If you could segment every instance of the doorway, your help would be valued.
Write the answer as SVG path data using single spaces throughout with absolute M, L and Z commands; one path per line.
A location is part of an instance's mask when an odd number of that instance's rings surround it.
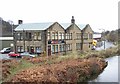
M 49 45 L 48 48 L 48 56 L 51 56 L 51 45 Z

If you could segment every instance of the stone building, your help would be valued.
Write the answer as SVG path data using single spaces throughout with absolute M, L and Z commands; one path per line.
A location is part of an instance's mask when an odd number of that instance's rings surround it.
M 16 27 L 14 34 L 15 51 L 19 53 L 27 51 L 27 52 L 34 53 L 41 53 L 46 52 L 47 57 L 48 56 L 60 54 L 64 54 L 68 52 L 71 52 L 85 50 L 89 50 L 91 48 L 93 36 L 93 33 L 91 28 L 90 25 L 87 25 L 83 26 L 82 31 L 80 25 L 75 24 L 75 20 L 73 16 L 70 23 L 60 23 L 56 22 L 44 23 L 32 23 L 24 24 L 21 22 L 18 27 Z

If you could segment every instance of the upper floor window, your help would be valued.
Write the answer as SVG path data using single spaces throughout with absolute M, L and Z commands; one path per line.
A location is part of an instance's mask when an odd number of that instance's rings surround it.
M 89 34 L 85 33 L 83 35 L 84 40 L 88 40 L 88 35 Z
M 93 38 L 93 34 L 89 34 L 89 39 L 92 39 Z
M 70 39 L 72 39 L 72 33 L 70 33 Z
M 62 39 L 64 39 L 64 33 L 62 33 Z
M 23 38 L 23 33 L 18 33 L 17 35 L 17 39 L 20 40 L 24 39 Z
M 31 41 L 32 37 L 32 34 L 30 32 L 29 34 L 29 38 Z
M 48 40 L 50 40 L 50 32 L 48 32 L 47 35 Z
M 41 40 L 41 33 L 39 31 L 38 33 L 37 37 L 38 35 L 38 40 Z
M 68 39 L 68 33 L 66 33 L 66 39 Z
M 17 33 L 17 39 L 20 40 L 20 33 Z
M 72 38 L 72 33 L 66 33 L 66 38 L 67 40 L 71 40 Z
M 59 35 L 59 39 L 62 39 L 62 33 L 60 31 Z
M 35 31 L 34 36 L 34 40 L 37 40 L 37 33 Z
M 56 41 L 58 38 L 58 33 L 56 31 L 55 36 Z
M 81 33 L 76 33 L 76 37 L 77 39 L 81 39 Z
M 55 34 L 56 33 L 52 32 L 52 39 L 55 39 Z

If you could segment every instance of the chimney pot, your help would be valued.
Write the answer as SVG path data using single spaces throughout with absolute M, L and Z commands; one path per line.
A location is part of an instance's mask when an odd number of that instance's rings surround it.
M 18 24 L 22 24 L 23 22 L 23 20 L 18 20 Z

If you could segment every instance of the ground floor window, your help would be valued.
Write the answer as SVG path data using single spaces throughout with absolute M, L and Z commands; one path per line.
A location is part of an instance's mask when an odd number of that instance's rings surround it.
M 76 50 L 80 50 L 81 48 L 81 43 L 76 43 Z
M 89 43 L 89 48 L 91 48 L 92 43 Z
M 37 53 L 41 53 L 41 47 L 39 46 L 37 47 L 35 47 L 35 52 Z
M 17 46 L 17 52 L 23 52 L 24 50 L 23 51 L 23 46 Z
M 52 51 L 53 55 L 54 53 L 58 53 L 58 45 L 52 45 Z
M 66 51 L 71 51 L 72 49 L 72 44 L 66 44 Z
M 60 52 L 63 52 L 64 50 L 64 45 L 62 44 L 63 45 L 59 45 Z

